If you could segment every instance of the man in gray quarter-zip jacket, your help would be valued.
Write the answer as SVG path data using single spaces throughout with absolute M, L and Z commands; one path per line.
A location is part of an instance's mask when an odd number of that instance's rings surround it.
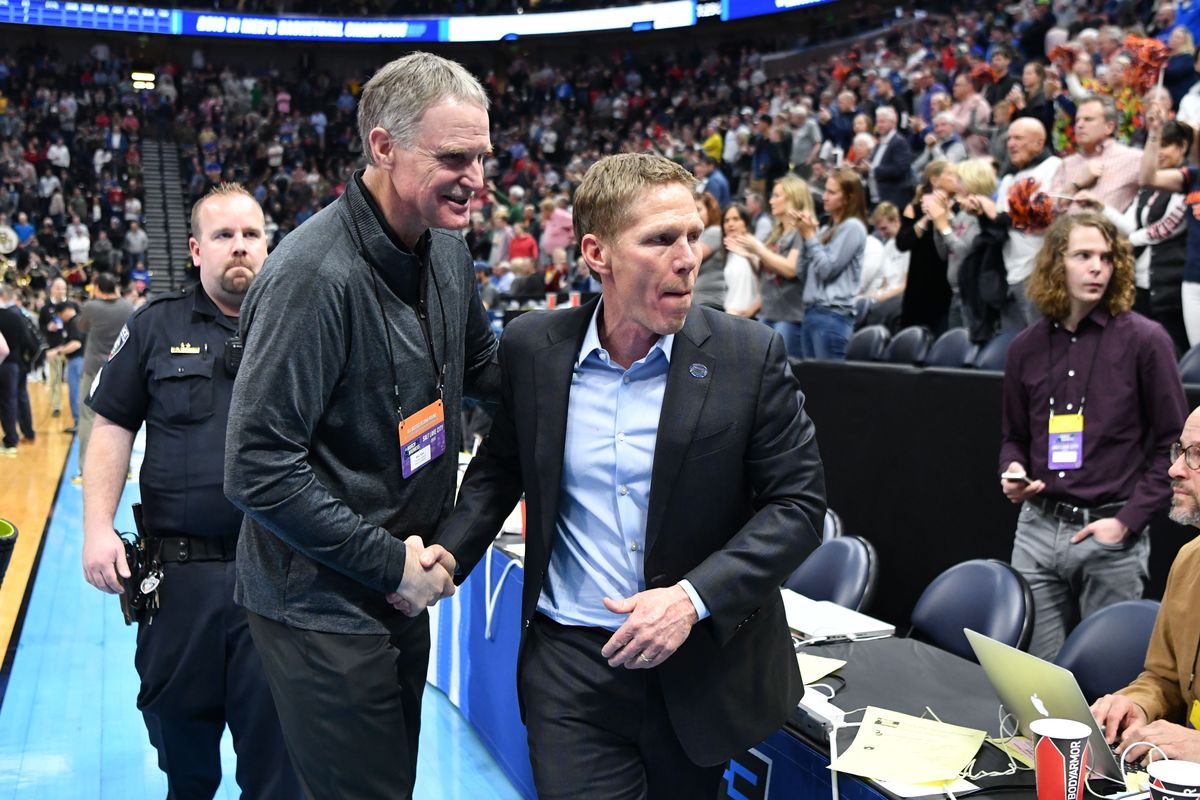
M 497 387 L 496 342 L 475 289 L 474 265 L 459 231 L 469 224 L 471 194 L 483 189 L 482 159 L 490 148 L 486 95 L 476 79 L 455 62 L 416 52 L 385 66 L 365 85 L 357 119 L 369 165 L 350 180 L 344 195 L 288 236 L 273 252 L 245 303 L 241 327 L 244 349 L 228 430 L 225 484 L 226 495 L 246 513 L 238 548 L 237 602 L 246 607 L 297 772 L 309 798 L 410 798 L 414 784 L 421 701 L 430 648 L 427 605 L 453 592 L 451 559 L 421 567 L 424 540 L 453 505 L 461 434 L 456 420 L 464 391 L 487 400 Z M 395 591 L 408 599 L 411 618 L 389 607 L 383 595 Z

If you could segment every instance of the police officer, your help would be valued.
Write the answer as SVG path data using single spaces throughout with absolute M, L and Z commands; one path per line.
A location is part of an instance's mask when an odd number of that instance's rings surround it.
M 248 630 L 244 611 L 232 603 L 236 542 L 243 515 L 223 496 L 223 461 L 226 425 L 240 348 L 237 320 L 243 297 L 267 256 L 263 211 L 239 184 L 221 184 L 196 203 L 192 213 L 191 255 L 200 273 L 200 283 L 156 299 L 137 312 L 122 330 L 87 402 L 96 413 L 85 469 L 83 571 L 87 581 L 104 592 L 122 593 L 121 579 L 131 577 L 122 542 L 111 527 L 125 481 L 134 436 L 144 421 L 148 431 L 140 482 L 148 554 L 163 564 L 153 624 L 140 619 L 135 661 L 141 680 L 138 703 L 174 800 L 212 799 L 221 781 L 219 744 L 225 724 L 229 724 L 238 758 L 237 779 L 245 798 L 289 798 L 301 795 L 286 753 L 277 714 Z

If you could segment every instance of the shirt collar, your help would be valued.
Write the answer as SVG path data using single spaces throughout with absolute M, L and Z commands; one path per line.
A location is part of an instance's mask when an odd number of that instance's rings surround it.
M 600 341 L 598 331 L 598 319 L 603 307 L 603 297 L 596 307 L 591 318 L 579 351 L 576 362 L 576 368 L 594 351 L 600 351 L 607 352 Z M 662 351 L 669 365 L 673 346 L 674 334 L 662 335 L 643 359 L 643 362 L 656 348 Z

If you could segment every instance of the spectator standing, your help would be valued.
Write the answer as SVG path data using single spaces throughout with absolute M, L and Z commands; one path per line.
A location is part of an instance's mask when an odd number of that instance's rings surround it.
M 693 304 L 709 306 L 721 310 L 725 309 L 726 282 L 725 277 L 725 256 L 721 223 L 721 211 L 716 199 L 711 193 L 705 192 L 695 199 L 695 207 L 704 227 L 698 242 L 701 262 L 694 281 L 692 300 Z
M 695 173 L 699 181 L 697 193 L 707 192 L 713 196 L 722 210 L 728 207 L 731 201 L 731 192 L 729 181 L 719 168 L 716 161 L 706 153 L 702 153 L 699 157 L 696 164 Z
M 926 167 L 914 199 L 905 209 L 897 241 L 897 249 L 910 254 L 910 265 L 902 305 L 900 325 L 904 327 L 917 325 L 926 327 L 936 335 L 947 329 L 951 292 L 947 277 L 947 258 L 945 252 L 937 248 L 934 216 L 945 221 L 954 210 L 954 199 L 959 185 L 955 164 L 942 160 L 932 162 Z
M 562 248 L 569 252 L 573 250 L 575 241 L 572 215 L 566 206 L 567 198 L 563 197 L 558 199 L 550 198 L 543 199 L 539 206 L 541 229 L 539 248 L 542 253 L 552 255 L 556 249 Z
M 973 328 L 977 322 L 963 300 L 959 284 L 960 269 L 964 261 L 974 248 L 981 229 L 979 217 L 982 212 L 977 198 L 991 198 L 996 190 L 997 183 L 995 170 L 989 162 L 981 159 L 971 159 L 958 165 L 959 203 L 956 211 L 943 204 L 932 206 L 930 219 L 934 232 L 934 242 L 940 256 L 947 264 L 946 277 L 951 293 L 948 321 L 948 328 L 960 327 Z
M 764 207 L 762 194 L 754 190 L 747 190 L 744 195 L 746 206 L 752 218 L 751 234 L 761 242 L 766 242 L 775 229 L 775 221 L 768 209 Z
M 1084 189 L 1122 214 L 1132 202 L 1137 192 L 1142 161 L 1142 152 L 1117 142 L 1114 137 L 1118 118 L 1117 109 L 1110 99 L 1105 97 L 1093 97 L 1078 103 L 1075 119 L 1075 136 L 1078 152 L 1063 159 L 1052 183 L 1052 191 L 1073 194 Z
M 818 156 L 823 140 L 820 127 L 816 120 L 812 118 L 808 106 L 803 103 L 795 103 L 790 110 L 790 121 L 792 129 L 792 137 L 790 159 L 792 171 L 806 180 L 812 175 L 812 165 Z
M 80 416 L 78 421 L 79 443 L 78 463 L 82 471 L 95 414 L 86 401 L 90 396 L 93 383 L 106 362 L 126 322 L 134 310 L 129 301 L 120 296 L 115 278 L 109 273 L 99 273 L 94 280 L 92 299 L 84 303 L 76 323 L 80 333 L 86 336 L 83 357 L 79 402 Z
M 897 131 L 898 120 L 894 109 L 889 106 L 883 106 L 876 110 L 876 132 L 880 139 L 868 161 L 860 161 L 854 167 L 869 183 L 872 203 L 889 202 L 899 208 L 905 206 L 912 196 L 911 175 L 913 156 L 906 138 Z
M 740 248 L 734 242 L 740 237 L 749 234 L 751 219 L 748 211 L 742 204 L 733 204 L 725 211 L 723 217 L 723 226 L 725 261 L 724 270 L 726 286 L 725 310 L 731 314 L 751 318 L 758 315 L 762 302 L 758 273 L 760 267 L 758 257 L 749 251 L 739 252 Z
M 1164 146 L 1164 133 L 1165 121 L 1161 111 L 1153 110 L 1147 115 L 1148 138 L 1141 162 L 1140 177 L 1141 184 L 1175 194 L 1189 194 L 1200 190 L 1200 171 L 1192 164 L 1176 167 L 1161 168 L 1160 163 L 1160 153 Z M 1200 204 L 1193 203 L 1187 204 L 1185 196 L 1186 254 L 1181 293 L 1182 313 L 1189 346 L 1200 344 L 1200 216 Z
M 78 312 L 78 305 L 68 298 L 68 284 L 63 278 L 59 277 L 51 281 L 49 297 L 46 304 L 39 313 L 39 326 L 48 347 L 46 359 L 50 403 L 52 416 L 57 417 L 61 415 L 62 405 L 61 397 L 62 385 L 66 376 L 66 356 L 61 353 L 67 339 L 64 311 L 71 309 Z
M 883 324 L 894 330 L 898 326 L 910 262 L 910 253 L 900 251 L 895 240 L 901 227 L 901 213 L 893 204 L 884 202 L 876 206 L 869 220 L 876 230 L 872 237 L 880 245 L 873 257 L 870 238 L 864 256 L 864 261 L 858 296 L 860 301 L 868 303 L 862 324 Z
M 0 426 L 3 432 L 3 439 L 0 445 L 0 455 L 16 456 L 22 432 L 29 442 L 35 438 L 31 417 L 28 413 L 28 397 L 26 383 L 25 355 L 33 345 L 20 310 L 14 303 L 14 288 L 7 284 L 0 284 L 0 335 L 8 346 L 8 352 L 0 364 Z
M 923 175 L 925 169 L 931 162 L 941 160 L 956 164 L 967 159 L 967 150 L 955 130 L 953 114 L 946 112 L 942 112 L 935 116 L 933 123 L 933 131 L 925 136 L 925 150 L 913 161 L 912 170 L 915 175 Z
M 803 293 L 805 312 L 802 333 L 805 358 L 843 360 L 855 319 L 854 299 L 859 288 L 867 236 L 865 191 L 861 181 L 852 169 L 839 169 L 826 181 L 823 204 L 830 223 L 819 228 L 815 212 L 790 211 L 804 244 L 803 265 L 805 280 Z M 883 107 L 877 112 L 895 112 L 889 107 Z
M 124 263 L 128 271 L 145 270 L 145 255 L 149 245 L 149 239 L 146 233 L 140 226 L 139 221 L 132 220 L 128 222 L 128 227 L 123 240 L 122 248 L 124 255 Z
M 530 260 L 537 264 L 539 253 L 537 242 L 533 235 L 528 232 L 524 222 L 517 222 L 512 225 L 513 236 L 508 248 L 508 257 L 512 260 L 522 258 Z
M 730 235 L 728 248 L 749 259 L 756 258 L 759 264 L 761 302 L 760 319 L 782 335 L 788 355 L 795 358 L 803 357 L 804 349 L 803 335 L 805 274 L 802 256 L 805 246 L 796 227 L 797 212 L 815 214 L 814 207 L 807 184 L 796 175 L 787 175 L 778 182 L 773 190 L 770 201 L 775 223 L 765 243 L 749 232 Z

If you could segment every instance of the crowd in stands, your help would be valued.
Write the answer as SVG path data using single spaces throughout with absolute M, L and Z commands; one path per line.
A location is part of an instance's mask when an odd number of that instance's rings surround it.
M 1138 246 L 1139 309 L 1163 322 L 1181 351 L 1200 340 L 1200 266 L 1185 275 L 1188 230 L 1194 222 L 1185 194 L 1141 187 L 1146 169 L 1184 165 L 1200 118 L 1200 93 L 1189 13 L 1174 6 L 1028 0 L 1018 5 L 918 17 L 857 40 L 836 54 L 788 67 L 743 43 L 664 51 L 577 54 L 559 63 L 511 53 L 500 67 L 472 64 L 491 93 L 494 153 L 485 164 L 489 190 L 474 199 L 473 225 L 465 232 L 489 303 L 530 300 L 560 290 L 595 291 L 596 283 L 574 260 L 570 196 L 588 167 L 602 155 L 622 151 L 657 151 L 695 170 L 698 209 L 705 223 L 697 300 L 762 319 L 782 330 L 793 355 L 839 357 L 855 324 L 967 326 L 977 342 L 1036 317 L 1023 289 L 1044 229 L 1054 215 L 1086 207 L 1105 210 Z M 81 283 L 91 270 L 112 269 L 125 285 L 145 267 L 139 142 L 148 127 L 179 142 L 186 193 L 193 201 L 222 179 L 245 183 L 264 206 L 273 244 L 337 197 L 361 161 L 356 98 L 372 66 L 352 76 L 320 70 L 308 55 L 293 69 L 248 70 L 211 62 L 197 49 L 188 63 L 162 65 L 155 91 L 134 91 L 128 61 L 99 44 L 82 62 L 66 63 L 49 51 L 23 51 L 0 60 L 0 158 L 5 162 L 0 210 L 21 243 L 10 257 L 21 280 L 37 290 L 58 274 Z M 1148 116 L 1166 120 L 1154 166 L 1141 163 Z M 1162 81 L 1156 64 L 1150 40 L 1161 43 Z
M 33 292 L 44 292 L 53 279 L 60 276 L 80 291 L 93 273 L 109 271 L 119 275 L 123 284 L 146 281 L 145 255 L 150 241 L 143 225 L 142 140 L 148 126 L 161 125 L 168 131 L 172 116 L 170 99 L 164 95 L 138 91 L 132 86 L 130 60 L 100 43 L 80 62 L 66 65 L 49 50 L 20 49 L 0 59 L 0 248 L 7 254 L 6 279 Z
M 1140 188 L 1147 113 L 1157 107 L 1169 121 L 1163 140 L 1176 142 L 1157 157 L 1184 163 L 1200 108 L 1190 22 L 1168 2 L 1145 8 L 1096 2 L 1051 4 L 1044 1 L 933 17 L 859 41 L 842 53 L 782 71 L 753 47 L 725 46 L 691 51 L 579 55 L 565 64 L 514 56 L 504 67 L 476 68 L 491 92 L 494 154 L 485 164 L 490 191 L 476 198 L 474 223 L 466 234 L 491 300 L 541 298 L 546 291 L 595 289 L 585 271 L 572 266 L 571 193 L 590 164 L 608 152 L 651 150 L 680 161 L 697 173 L 699 209 L 706 225 L 698 300 L 764 319 L 783 331 L 795 355 L 837 357 L 855 323 L 922 324 L 936 332 L 963 324 L 978 342 L 1035 317 L 1023 289 L 1048 216 L 1085 207 L 1105 209 L 1139 246 L 1140 309 L 1163 321 L 1181 350 L 1200 340 L 1200 304 L 1184 314 L 1184 197 Z M 337 197 L 361 157 L 355 123 L 356 95 L 364 75 L 341 79 L 316 70 L 253 74 L 196 63 L 179 75 L 176 126 L 193 199 L 219 179 L 246 181 L 264 205 L 275 241 Z M 1162 41 L 1163 81 L 1147 65 L 1146 46 L 1129 36 Z

